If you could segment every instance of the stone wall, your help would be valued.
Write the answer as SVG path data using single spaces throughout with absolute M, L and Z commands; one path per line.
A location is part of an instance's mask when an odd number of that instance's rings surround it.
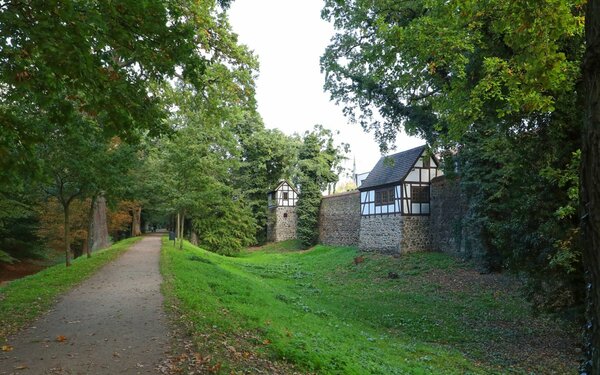
M 431 203 L 430 226 L 432 249 L 458 256 L 462 258 L 478 261 L 483 260 L 485 253 L 484 246 L 480 235 L 481 229 L 473 220 L 469 220 L 468 200 L 461 191 L 459 179 L 449 179 L 443 176 L 431 180 Z
M 432 246 L 429 216 L 404 216 L 403 219 L 401 228 L 402 234 L 402 238 L 400 244 L 400 250 L 402 253 L 422 251 L 432 251 Z
M 296 238 L 297 220 L 297 216 L 296 207 L 274 207 L 268 209 L 267 228 L 267 242 L 278 242 Z
M 319 225 L 319 238 L 321 243 L 329 245 L 357 246 L 364 251 L 374 251 L 392 254 L 417 251 L 439 251 L 478 261 L 482 259 L 485 253 L 480 234 L 480 229 L 469 217 L 467 198 L 461 193 L 459 180 L 439 177 L 431 181 L 431 216 L 380 216 L 360 217 L 360 192 L 350 192 L 323 197 L 320 208 Z M 276 242 L 296 238 L 297 220 L 296 207 L 275 207 L 268 210 L 267 241 Z
M 450 180 L 445 177 L 438 177 L 431 182 L 431 203 L 430 224 L 433 250 L 437 251 L 457 254 L 460 250 L 460 240 L 461 224 L 464 208 L 464 203 L 461 198 L 460 188 L 457 180 Z
M 385 215 L 383 216 L 367 216 L 361 217 L 360 229 L 359 246 L 360 250 L 365 251 L 373 251 L 385 253 L 396 254 L 400 253 L 401 249 L 403 218 L 402 216 Z
M 360 193 L 356 191 L 332 195 L 323 197 L 320 208 L 319 225 L 319 242 L 328 245 L 357 246 L 359 243 L 359 236 L 361 219 L 360 214 Z

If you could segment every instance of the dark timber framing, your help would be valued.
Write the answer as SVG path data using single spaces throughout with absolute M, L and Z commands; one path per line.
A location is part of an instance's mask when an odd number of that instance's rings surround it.
M 430 181 L 443 173 L 438 169 L 439 163 L 435 157 L 427 155 L 426 149 L 423 145 L 418 154 L 419 148 L 390 156 L 397 158 L 396 162 L 405 163 L 404 169 L 398 168 L 399 172 L 404 175 L 390 176 L 385 177 L 394 181 L 379 185 L 373 185 L 361 189 L 360 202 L 361 216 L 365 217 L 374 216 L 428 216 L 430 212 Z M 381 171 L 385 168 L 391 168 L 380 161 L 369 175 L 386 174 Z M 393 199 L 389 199 L 389 192 L 388 199 L 384 201 L 382 192 L 393 190 Z M 413 158 L 408 161 L 402 157 Z
M 276 188 L 272 191 L 268 193 L 268 207 L 293 207 L 297 205 L 298 195 L 297 191 L 289 182 L 285 181 L 281 181 Z

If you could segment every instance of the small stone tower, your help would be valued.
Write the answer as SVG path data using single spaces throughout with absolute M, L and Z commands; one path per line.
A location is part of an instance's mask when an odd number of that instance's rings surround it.
M 288 181 L 281 181 L 274 190 L 268 193 L 267 233 L 267 242 L 278 242 L 296 238 L 297 218 L 297 210 L 298 192 Z

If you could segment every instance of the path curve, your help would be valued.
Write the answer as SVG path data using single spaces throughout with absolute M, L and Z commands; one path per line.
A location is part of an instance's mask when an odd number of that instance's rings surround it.
M 32 326 L 9 339 L 9 344 L 14 347 L 13 351 L 0 354 L 0 374 L 142 374 L 157 373 L 156 366 L 164 356 L 169 347 L 167 319 L 162 306 L 163 298 L 160 291 L 161 277 L 159 270 L 159 262 L 161 242 L 159 234 L 145 237 L 117 259 L 110 263 L 62 297 L 53 309 L 32 324 Z M 66 339 L 61 342 L 61 335 Z

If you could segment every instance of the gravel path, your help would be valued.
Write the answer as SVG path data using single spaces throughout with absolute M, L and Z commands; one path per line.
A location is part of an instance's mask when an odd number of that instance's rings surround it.
M 60 299 L 54 309 L 36 321 L 32 326 L 9 340 L 14 350 L 6 353 L 0 352 L 0 374 L 142 374 L 157 373 L 156 366 L 164 356 L 169 347 L 167 320 L 162 306 L 163 298 L 160 291 L 161 277 L 159 272 L 160 236 L 146 236 L 119 258 L 106 266 Z

